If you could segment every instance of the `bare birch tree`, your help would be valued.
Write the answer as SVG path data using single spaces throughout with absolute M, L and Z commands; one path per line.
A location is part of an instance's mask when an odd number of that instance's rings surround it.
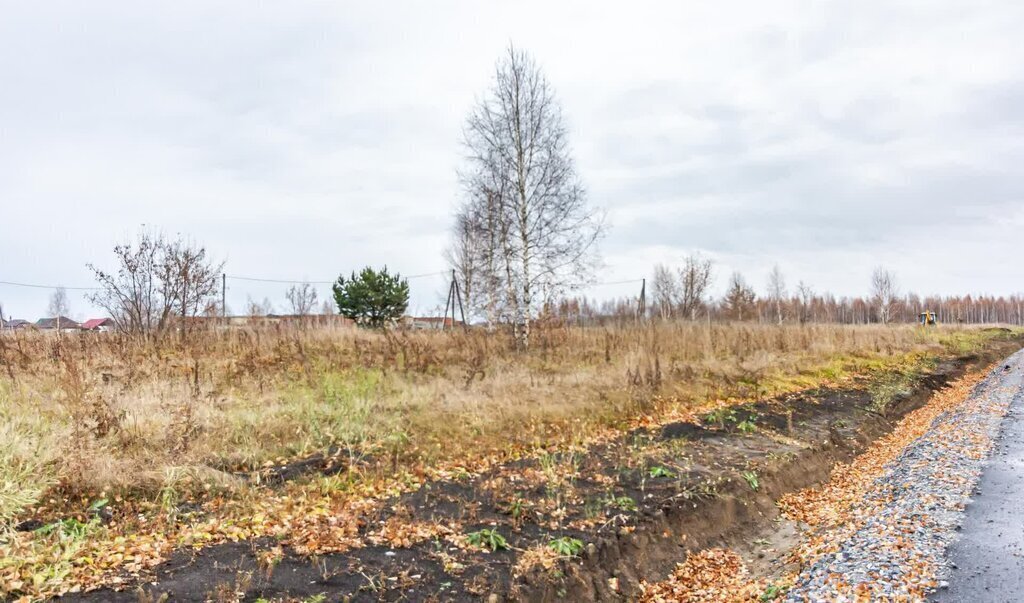
M 779 266 L 775 264 L 769 274 L 767 292 L 767 296 L 770 303 L 773 308 L 777 324 L 782 324 L 784 319 L 783 308 L 783 302 L 786 295 L 786 287 L 784 277 Z
M 252 317 L 260 317 L 269 315 L 274 313 L 273 305 L 269 298 L 265 297 L 262 302 L 257 302 L 249 296 L 247 299 L 247 314 Z
M 57 287 L 53 292 L 50 297 L 47 311 L 49 316 L 58 318 L 65 317 L 70 313 L 70 309 L 68 299 L 67 292 L 64 287 Z
M 294 285 L 286 291 L 286 299 L 288 300 L 292 314 L 300 316 L 305 316 L 311 314 L 313 309 L 317 305 L 318 297 L 316 289 L 309 283 L 301 283 L 301 285 Z
M 871 280 L 872 301 L 876 309 L 879 321 L 887 325 L 891 320 L 894 307 L 898 301 L 899 293 L 895 275 L 886 268 L 879 266 L 873 272 Z
M 552 88 L 530 55 L 511 47 L 497 65 L 493 88 L 469 115 L 463 137 L 468 152 L 467 167 L 460 173 L 467 199 L 457 218 L 455 249 L 462 234 L 473 236 L 468 254 L 454 253 L 450 259 L 461 274 L 471 269 L 477 276 L 469 291 L 487 307 L 488 319 L 511 321 L 517 343 L 524 348 L 529 347 L 531 322 L 536 312 L 551 298 L 588 280 L 596 262 L 596 243 L 603 231 L 602 218 L 588 205 L 569 150 L 567 130 Z
M 679 302 L 680 294 L 679 283 L 674 272 L 662 263 L 655 266 L 652 282 L 652 298 L 653 304 L 660 317 L 664 320 L 672 318 Z
M 812 306 L 814 302 L 814 292 L 812 288 L 804 282 L 800 281 L 797 287 L 797 297 L 799 305 L 799 322 L 803 324 L 810 322 L 813 317 L 812 312 Z
M 679 307 L 681 313 L 692 321 L 696 320 L 698 310 L 704 305 L 706 292 L 712 282 L 713 265 L 711 260 L 702 258 L 700 254 L 694 253 L 687 257 L 679 273 L 679 280 L 681 289 Z
M 471 319 L 481 315 L 485 316 L 490 324 L 495 319 L 490 314 L 486 297 L 482 292 L 487 289 L 486 283 L 481 282 L 486 272 L 487 260 L 484 256 L 485 248 L 480 225 L 470 211 L 474 208 L 467 208 L 457 214 L 452 233 L 452 242 L 445 252 L 445 258 L 450 266 L 454 269 L 459 282 L 467 317 Z

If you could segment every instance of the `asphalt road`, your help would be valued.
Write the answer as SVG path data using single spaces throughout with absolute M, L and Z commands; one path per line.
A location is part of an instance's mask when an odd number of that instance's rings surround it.
M 1009 411 L 1003 422 L 1001 435 L 993 450 L 993 454 L 980 479 L 975 496 L 967 508 L 960 536 L 948 549 L 947 556 L 953 567 L 947 586 L 936 593 L 932 600 L 942 602 L 1009 602 L 1024 601 L 1024 392 L 1018 387 Z M 1019 364 L 1007 370 L 1021 371 Z

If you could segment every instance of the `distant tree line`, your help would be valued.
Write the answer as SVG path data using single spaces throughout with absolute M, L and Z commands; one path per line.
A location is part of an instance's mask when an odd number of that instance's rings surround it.
M 1024 325 L 1024 295 L 996 296 L 989 295 L 931 296 L 899 292 L 895 274 L 879 267 L 871 274 L 869 294 L 864 296 L 838 296 L 828 293 L 818 293 L 801 281 L 791 291 L 777 265 L 768 274 L 766 290 L 760 296 L 739 272 L 731 274 L 722 297 L 713 298 L 707 293 L 714 276 L 712 263 L 696 254 L 686 259 L 681 267 L 675 269 L 662 265 L 656 266 L 651 281 L 651 298 L 644 318 L 659 320 L 745 321 L 763 323 L 838 323 L 842 324 L 901 323 L 917 322 L 921 311 L 935 312 L 940 323 L 959 324 L 998 323 Z M 637 296 L 598 301 L 582 297 L 570 297 L 544 306 L 545 318 L 582 324 L 637 320 L 640 305 Z
M 774 266 L 767 275 L 765 290 L 759 294 L 739 272 L 730 274 L 723 295 L 714 298 L 709 292 L 716 276 L 713 261 L 694 253 L 677 266 L 655 265 L 643 318 L 659 320 L 749 321 L 763 323 L 914 323 L 922 311 L 935 312 L 939 323 L 956 324 L 998 323 L 1024 325 L 1024 295 L 996 296 L 991 295 L 927 296 L 900 292 L 895 274 L 880 266 L 870 275 L 868 295 L 843 297 L 817 291 L 802 282 L 790 288 L 779 266 Z M 219 288 L 224 262 L 211 258 L 204 247 L 181 237 L 169 238 L 161 233 L 143 229 L 136 238 L 114 247 L 113 270 L 90 265 L 101 287 L 87 299 L 108 311 L 121 331 L 151 336 L 192 323 L 180 319 L 199 316 L 216 317 L 225 315 Z M 332 289 L 333 297 L 318 308 L 317 290 L 307 282 L 290 287 L 285 294 L 292 315 L 340 314 L 366 327 L 385 327 L 399 320 L 409 305 L 409 282 L 386 269 L 366 268 L 347 277 L 339 276 Z M 600 301 L 572 295 L 553 296 L 545 292 L 529 313 L 530 321 L 560 321 L 587 325 L 638 319 L 641 305 L 637 296 Z M 525 335 L 522 324 L 516 333 L 515 315 L 490 317 L 486 311 L 492 292 L 478 298 L 476 321 L 510 325 L 518 341 Z M 67 290 L 59 288 L 52 294 L 48 310 L 53 317 L 68 314 Z M 259 303 L 249 300 L 249 314 L 256 316 L 273 312 L 269 299 Z
M 777 305 L 765 297 L 760 297 L 749 303 L 743 302 L 738 307 L 725 298 L 707 301 L 700 306 L 696 320 L 727 321 L 746 321 L 762 323 L 777 323 L 777 307 L 781 306 L 783 313 L 783 323 L 813 323 L 867 324 L 883 322 L 873 301 L 870 297 L 840 297 L 825 293 L 802 297 L 796 295 L 788 296 Z M 912 293 L 896 298 L 890 311 L 889 323 L 912 323 L 917 321 L 919 313 L 926 310 L 935 312 L 941 324 L 991 324 L 996 323 L 1024 325 L 1024 295 L 996 296 L 981 295 L 945 296 L 922 296 Z M 563 299 L 547 305 L 544 310 L 544 318 L 557 319 L 579 324 L 597 324 L 635 320 L 637 316 L 637 297 L 629 297 L 601 300 L 578 296 Z M 657 320 L 664 318 L 652 307 L 647 314 L 647 318 Z M 693 320 L 679 314 L 674 319 Z

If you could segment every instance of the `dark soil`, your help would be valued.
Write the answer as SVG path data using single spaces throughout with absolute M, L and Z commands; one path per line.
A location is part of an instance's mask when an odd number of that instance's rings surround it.
M 348 466 L 340 450 L 332 449 L 326 454 L 318 453 L 300 459 L 264 468 L 257 471 L 237 471 L 232 473 L 246 480 L 268 485 L 278 485 L 310 474 L 331 475 L 343 472 Z
M 437 481 L 390 501 L 378 515 L 364 518 L 364 533 L 371 534 L 392 518 L 447 524 L 463 534 L 486 528 L 498 531 L 511 548 L 494 552 L 463 549 L 444 539 L 426 540 L 403 549 L 374 546 L 313 558 L 301 557 L 289 551 L 271 571 L 260 567 L 257 554 L 275 546 L 269 539 L 213 546 L 197 552 L 181 551 L 156 569 L 152 582 L 141 587 L 150 597 L 168 593 L 170 601 L 205 601 L 238 591 L 245 599 L 296 600 L 322 595 L 329 601 L 617 600 L 636 596 L 640 580 L 663 580 L 688 552 L 712 546 L 749 545 L 749 539 L 779 515 L 775 503 L 784 494 L 825 481 L 834 463 L 849 459 L 891 428 L 894 420 L 925 402 L 933 391 L 961 375 L 967 368 L 990 362 L 1020 344 L 1007 341 L 980 357 L 967 357 L 943 363 L 919 381 L 913 393 L 890 405 L 885 417 L 870 410 L 872 399 L 865 389 L 817 389 L 740 408 L 735 420 L 699 425 L 680 423 L 634 432 L 581 453 L 513 462 L 464 480 Z M 552 570 L 534 569 L 517 576 L 513 569 L 522 552 L 567 535 L 587 543 L 578 558 L 558 562 Z M 138 593 L 106 590 L 66 597 L 75 601 L 139 601 Z M 737 427 L 746 419 L 757 428 L 746 432 Z

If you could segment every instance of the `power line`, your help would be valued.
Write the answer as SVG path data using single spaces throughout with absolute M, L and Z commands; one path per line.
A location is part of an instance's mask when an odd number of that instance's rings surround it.
M 256 277 L 225 275 L 226 279 L 245 281 L 287 284 L 302 284 L 331 285 L 337 281 L 326 281 L 279 279 Z M 57 289 L 62 288 L 66 290 L 93 291 L 103 290 L 103 287 L 85 287 L 54 285 L 48 285 L 7 281 L 0 281 L 0 285 L 4 285 L 31 288 L 46 289 Z M 640 283 L 644 279 L 633 279 L 619 281 L 591 283 L 583 285 L 580 288 Z M 448 275 L 447 270 L 434 272 L 417 274 L 403 277 L 408 280 L 433 276 Z
M 408 276 L 403 278 L 410 279 L 420 278 L 424 277 L 442 275 L 446 275 L 449 273 L 446 271 L 438 271 L 440 272 L 427 273 Z
M 580 288 L 584 289 L 589 287 L 600 286 L 641 283 L 645 280 L 641 278 L 639 279 L 635 279 L 619 281 L 609 282 L 604 282 L 585 284 L 580 287 Z
M 286 284 L 311 284 L 328 285 L 333 284 L 337 281 L 294 280 L 288 279 L 276 279 L 256 277 L 251 277 L 226 275 L 226 279 L 236 280 L 273 283 Z M 407 280 L 432 276 L 445 275 L 447 271 L 439 271 L 437 272 L 425 273 L 401 277 Z
M 5 285 L 31 288 L 48 289 L 52 289 L 79 290 L 92 291 L 101 290 L 101 287 L 75 287 L 59 285 L 46 285 L 23 283 L 4 281 L 0 281 L 0 285 Z
M 236 280 L 273 283 L 290 284 L 331 284 L 335 281 L 322 281 L 300 280 L 294 280 L 274 279 L 226 275 L 226 279 Z

